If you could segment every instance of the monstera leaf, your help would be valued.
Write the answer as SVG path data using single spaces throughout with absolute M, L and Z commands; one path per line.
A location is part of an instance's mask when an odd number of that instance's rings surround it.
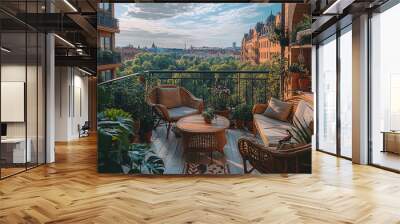
M 295 116 L 294 115 L 293 122 L 294 126 L 289 130 L 289 133 L 295 142 L 301 144 L 307 144 L 311 143 L 312 139 L 312 134 L 313 132 L 311 126 L 312 126 L 312 122 L 311 124 L 307 124 L 307 123 L 304 119 L 301 121 Z
M 163 161 L 160 157 L 156 156 L 154 152 L 150 149 L 150 145 L 146 144 L 132 144 L 129 151 L 126 153 L 129 158 L 129 163 L 122 165 L 122 170 L 123 168 L 124 173 L 130 173 L 130 174 L 147 172 L 153 174 L 164 174 L 165 166 Z

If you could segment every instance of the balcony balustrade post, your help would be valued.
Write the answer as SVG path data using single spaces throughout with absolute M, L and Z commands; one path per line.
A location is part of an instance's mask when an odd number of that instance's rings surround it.
M 251 97 L 252 95 L 251 100 L 251 104 L 253 104 L 254 100 L 254 74 L 252 74 L 251 83 Z
M 267 91 L 268 81 L 266 77 L 265 81 L 264 92 L 264 98 L 262 103 L 265 103 L 266 102 L 268 97 L 267 96 Z
M 240 73 L 237 73 L 237 88 L 238 92 L 237 99 L 237 104 L 240 104 Z

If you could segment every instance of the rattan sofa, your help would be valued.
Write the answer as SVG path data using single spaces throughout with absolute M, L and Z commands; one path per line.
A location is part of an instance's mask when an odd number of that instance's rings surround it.
M 294 117 L 296 117 L 299 121 L 304 122 L 307 126 L 313 123 L 313 96 L 310 94 L 304 94 L 293 97 L 285 101 L 293 104 L 293 105 L 287 121 L 282 121 L 271 118 L 264 116 L 264 112 L 268 106 L 268 104 L 256 104 L 253 108 L 253 121 L 254 127 L 253 131 L 255 135 L 258 134 L 261 138 L 265 145 L 273 144 L 277 144 L 280 140 L 288 135 L 287 131 L 293 127 Z
M 292 148 L 286 149 L 280 149 L 278 150 L 276 146 L 267 146 L 261 143 L 256 139 L 252 137 L 241 137 L 238 142 L 238 148 L 243 160 L 244 172 L 247 173 L 251 173 L 255 169 L 262 173 L 311 173 L 311 144 L 302 145 L 296 146 Z M 248 162 L 251 166 L 251 169 L 248 169 Z
M 309 93 L 291 98 L 285 102 L 291 102 L 293 106 L 287 122 L 277 120 L 264 116 L 264 112 L 268 106 L 267 104 L 256 104 L 253 108 L 253 112 L 254 134 L 260 136 L 261 141 L 254 138 L 244 137 L 240 138 L 238 142 L 239 151 L 243 159 L 244 169 L 245 174 L 251 172 L 255 169 L 263 173 L 306 173 L 310 172 L 311 156 L 311 144 L 295 145 L 284 150 L 276 148 L 284 138 L 288 138 L 288 130 L 294 126 L 294 117 L 296 117 L 298 122 L 303 122 L 312 129 L 313 121 L 313 96 Z M 248 170 L 247 163 L 251 163 L 252 169 Z

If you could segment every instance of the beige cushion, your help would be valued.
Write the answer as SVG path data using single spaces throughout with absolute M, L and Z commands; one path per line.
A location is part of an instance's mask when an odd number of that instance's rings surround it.
M 181 118 L 187 116 L 199 113 L 200 112 L 196 109 L 190 107 L 182 106 L 181 107 L 171 108 L 173 109 L 168 109 L 168 111 L 169 115 L 172 120 L 177 121 Z
M 181 106 L 181 99 L 180 95 L 179 88 L 159 88 L 158 91 L 159 103 L 167 107 L 168 109 L 177 107 Z
M 308 127 L 309 127 L 310 123 L 311 125 L 313 121 L 313 116 L 314 116 L 313 112 L 313 108 L 304 101 L 302 99 L 298 104 L 298 105 L 293 117 L 293 123 L 296 122 L 300 122 L 303 126 Z
M 267 117 L 262 114 L 254 114 L 254 123 L 265 145 L 274 144 L 276 144 L 281 140 L 287 136 L 288 136 L 288 134 L 287 130 L 291 129 L 292 125 L 288 122 L 285 122 L 281 121 L 268 117 Z
M 265 116 L 276 119 L 282 121 L 287 121 L 293 105 L 292 103 L 285 102 L 278 100 L 274 98 L 271 98 L 268 106 L 264 113 Z

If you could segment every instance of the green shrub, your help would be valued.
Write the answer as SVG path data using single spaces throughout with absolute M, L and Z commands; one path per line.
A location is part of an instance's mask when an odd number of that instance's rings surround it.
M 236 106 L 234 110 L 232 116 L 233 114 L 233 119 L 247 121 L 251 121 L 252 119 L 252 106 L 247 104 L 245 104 L 243 103 Z
M 111 108 L 106 110 L 98 115 L 98 168 L 99 172 L 109 172 L 140 173 L 145 172 L 157 174 L 162 174 L 164 171 L 164 162 L 150 150 L 150 146 L 141 144 L 131 144 L 130 138 L 131 139 L 133 132 L 133 121 L 130 114 L 120 109 Z

